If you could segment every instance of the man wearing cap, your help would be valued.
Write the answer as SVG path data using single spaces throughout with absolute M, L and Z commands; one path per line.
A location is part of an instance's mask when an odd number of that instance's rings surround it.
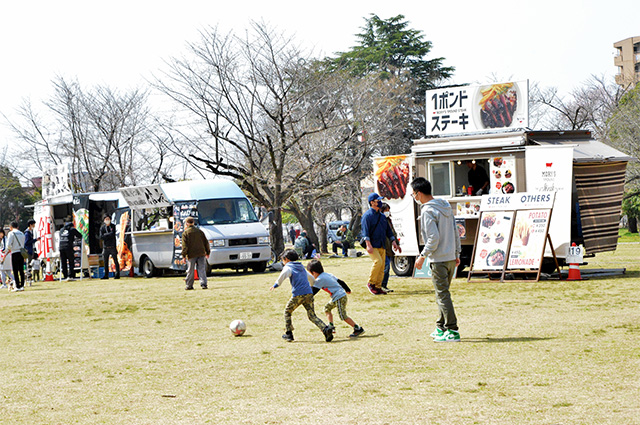
M 367 286 L 369 291 L 375 295 L 381 295 L 386 293 L 381 288 L 382 279 L 383 281 L 386 254 L 385 245 L 387 237 L 391 241 L 394 250 L 401 254 L 401 250 L 397 244 L 395 238 L 386 218 L 380 211 L 382 204 L 382 198 L 377 193 L 373 193 L 368 196 L 368 202 L 371 208 L 363 214 L 361 222 L 362 234 L 363 239 L 366 245 L 366 249 L 373 262 Z

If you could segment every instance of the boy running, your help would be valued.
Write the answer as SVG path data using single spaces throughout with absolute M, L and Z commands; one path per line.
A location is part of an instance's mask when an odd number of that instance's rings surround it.
M 322 289 L 328 292 L 331 296 L 331 301 L 327 303 L 324 310 L 329 321 L 329 325 L 333 333 L 335 328 L 333 324 L 333 316 L 332 312 L 333 308 L 337 307 L 339 318 L 355 329 L 349 337 L 354 338 L 364 333 L 364 329 L 358 325 L 348 316 L 346 308 L 347 304 L 347 294 L 352 293 L 346 283 L 331 274 L 324 272 L 323 266 L 319 260 L 313 258 L 306 267 L 310 273 L 315 279 L 313 286 L 313 293 L 315 294 Z
M 284 268 L 275 283 L 270 289 L 272 291 L 279 287 L 286 278 L 289 278 L 292 288 L 292 296 L 285 308 L 284 314 L 286 327 L 286 333 L 281 337 L 288 342 L 294 341 L 293 332 L 294 328 L 292 324 L 291 315 L 294 310 L 301 305 L 305 306 L 309 320 L 315 324 L 323 333 L 327 342 L 330 342 L 333 338 L 332 329 L 315 315 L 313 299 L 314 295 L 310 286 L 314 283 L 314 278 L 307 272 L 302 264 L 298 261 L 299 257 L 296 251 L 290 249 L 284 251 L 281 257 Z

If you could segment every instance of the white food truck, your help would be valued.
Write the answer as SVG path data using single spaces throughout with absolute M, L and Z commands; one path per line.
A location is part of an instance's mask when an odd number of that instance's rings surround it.
M 392 265 L 397 275 L 411 275 L 415 257 L 424 243 L 421 238 L 418 219 L 419 211 L 412 199 L 408 185 L 412 178 L 419 176 L 427 178 L 432 184 L 434 196 L 448 200 L 454 210 L 462 244 L 462 267 L 469 266 L 478 228 L 482 195 L 524 193 L 543 194 L 556 193 L 549 232 L 557 257 L 566 258 L 570 243 L 583 244 L 587 256 L 616 249 L 626 166 L 631 157 L 594 139 L 589 131 L 532 131 L 528 129 L 528 80 L 475 86 L 447 87 L 426 91 L 426 138 L 414 141 L 411 154 L 374 159 L 375 190 L 390 203 L 393 223 L 398 234 L 402 248 L 402 256 L 396 256 Z M 542 263 L 543 270 L 551 271 L 553 262 Z M 482 238 L 503 238 L 499 235 L 487 235 Z M 543 256 L 551 257 L 549 245 Z
M 251 269 L 257 272 L 264 271 L 272 256 L 268 231 L 259 221 L 248 198 L 236 184 L 229 180 L 217 179 L 179 182 L 147 186 L 121 188 L 120 192 L 126 201 L 128 208 L 120 210 L 116 222 L 120 227 L 126 226 L 131 235 L 131 248 L 134 263 L 145 277 L 156 276 L 162 269 L 186 270 L 186 263 L 181 254 L 181 238 L 184 219 L 190 216 L 194 217 L 198 226 L 206 234 L 212 252 L 208 259 L 209 269 L 220 268 Z
M 392 266 L 396 275 L 411 275 L 414 261 L 424 243 L 419 230 L 419 207 L 413 202 L 408 184 L 413 177 L 425 177 L 432 183 L 433 195 L 448 200 L 454 210 L 462 245 L 461 268 L 469 266 L 476 236 L 482 196 L 476 196 L 477 188 L 468 191 L 470 164 L 484 168 L 490 181 L 484 193 L 554 192 L 556 196 L 549 232 L 558 260 L 562 263 L 572 242 L 584 246 L 586 256 L 616 250 L 619 220 L 627 163 L 631 158 L 611 147 L 595 140 L 588 131 L 545 132 L 531 131 L 511 131 L 507 132 L 420 139 L 414 142 L 411 154 L 374 159 L 375 188 L 391 206 L 392 219 L 400 240 L 403 255 L 395 257 Z M 551 271 L 554 265 L 553 261 L 544 261 L 542 271 Z M 547 249 L 544 260 L 550 259 L 551 252 Z

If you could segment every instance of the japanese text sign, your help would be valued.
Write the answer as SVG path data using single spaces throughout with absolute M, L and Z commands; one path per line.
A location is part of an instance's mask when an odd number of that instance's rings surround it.
M 505 128 L 520 129 L 528 126 L 528 81 L 521 81 L 477 86 L 461 86 L 430 90 L 426 91 L 426 136 L 479 132 Z

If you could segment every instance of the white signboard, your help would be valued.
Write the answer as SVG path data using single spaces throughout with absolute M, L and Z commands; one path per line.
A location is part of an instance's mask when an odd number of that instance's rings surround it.
M 508 246 L 513 220 L 514 211 L 483 211 L 480 218 L 479 223 L 480 227 L 476 244 L 475 253 L 472 268 L 474 270 L 502 270 L 504 266 L 507 256 Z
M 68 194 L 72 193 L 69 170 L 67 164 L 62 164 L 50 168 L 43 171 L 42 188 L 42 198 L 45 199 L 60 195 Z
M 554 248 L 558 257 L 564 257 L 571 243 L 571 214 L 572 184 L 573 146 L 547 146 L 543 147 L 529 146 L 526 149 L 526 180 L 528 192 L 549 193 L 557 193 L 549 231 Z M 551 256 L 551 251 L 548 245 L 545 251 L 545 256 Z
M 429 136 L 490 131 L 496 129 L 522 129 L 528 127 L 528 80 L 523 81 L 491 84 L 479 86 L 464 86 L 430 90 L 426 91 L 426 135 Z
M 490 158 L 490 193 L 499 193 L 510 194 L 516 192 L 516 177 L 515 158 L 511 156 L 509 157 L 496 157 Z
M 412 178 L 411 172 L 413 165 L 413 156 L 398 155 L 374 159 L 374 170 L 375 190 L 390 206 L 391 220 L 398 237 L 400 246 L 402 250 L 402 255 L 417 255 L 419 251 L 414 210 L 414 203 L 409 185 Z
M 38 253 L 39 258 L 45 258 L 53 256 L 57 245 L 54 245 L 54 241 L 53 234 L 54 232 L 52 214 L 52 207 L 48 205 L 40 205 L 36 204 L 34 207 L 34 220 L 36 221 L 35 232 L 35 237 L 39 238 L 37 242 L 33 245 Z
M 545 193 L 523 192 L 525 193 L 507 194 L 484 195 L 481 199 L 481 211 L 509 211 L 527 209 L 554 208 L 555 193 Z
M 128 187 L 119 189 L 131 209 L 139 209 L 158 208 L 171 206 L 172 204 L 166 196 L 160 185 L 148 185 L 150 186 Z
M 538 269 L 543 255 L 543 248 L 545 245 L 549 220 L 551 213 L 551 209 L 539 209 L 537 210 L 520 210 L 516 212 L 515 222 L 512 241 L 509 253 L 508 265 L 508 269 Z

